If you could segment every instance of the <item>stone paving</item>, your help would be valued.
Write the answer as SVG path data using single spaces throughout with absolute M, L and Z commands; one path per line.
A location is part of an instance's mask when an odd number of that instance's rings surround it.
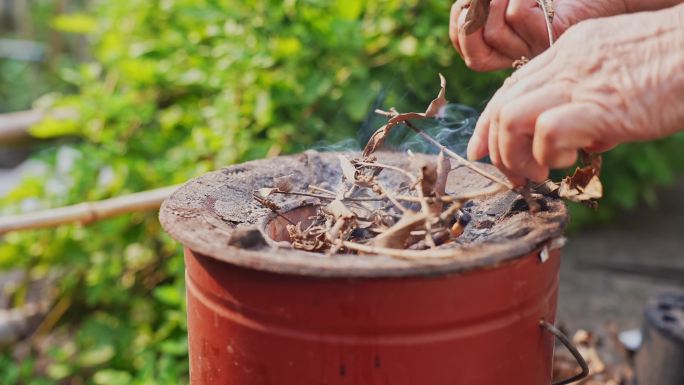
M 659 206 L 654 209 L 644 209 L 628 214 L 616 223 L 570 236 L 562 258 L 560 294 L 558 320 L 570 330 L 585 328 L 591 330 L 600 330 L 607 321 L 614 321 L 621 330 L 636 328 L 641 325 L 643 308 L 648 298 L 662 291 L 684 291 L 684 180 L 675 186 L 661 191 Z M 607 265 L 603 267 L 590 266 L 593 264 Z

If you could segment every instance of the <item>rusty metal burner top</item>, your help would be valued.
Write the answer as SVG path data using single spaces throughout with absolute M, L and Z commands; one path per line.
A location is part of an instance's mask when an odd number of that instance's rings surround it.
M 468 208 L 473 219 L 456 244 L 436 249 L 438 257 L 431 257 L 428 250 L 425 257 L 410 259 L 379 255 L 361 255 L 341 254 L 329 256 L 322 254 L 278 247 L 276 240 L 282 240 L 282 228 L 275 214 L 253 200 L 252 193 L 259 188 L 273 187 L 274 178 L 289 175 L 296 190 L 305 191 L 309 185 L 328 184 L 332 189 L 343 180 L 337 153 L 321 153 L 309 151 L 302 154 L 255 161 L 229 167 L 203 175 L 188 182 L 173 194 L 163 205 L 160 212 L 160 221 L 167 232 L 175 239 L 194 251 L 235 265 L 274 272 L 325 277 L 389 277 L 460 272 L 495 265 L 539 249 L 545 244 L 561 236 L 567 222 L 567 209 L 561 200 L 546 197 L 542 200 L 542 212 L 533 215 L 528 212 L 526 202 L 512 191 L 473 201 Z M 447 191 L 460 194 L 487 188 L 492 182 L 461 166 L 449 174 Z M 318 203 L 317 199 L 279 195 L 272 197 L 286 215 L 301 216 L 305 209 Z M 378 152 L 379 162 L 410 169 L 409 159 L 402 153 Z M 396 186 L 401 182 L 390 173 L 381 173 L 379 178 L 389 186 Z M 494 167 L 482 164 L 490 171 L 500 176 Z

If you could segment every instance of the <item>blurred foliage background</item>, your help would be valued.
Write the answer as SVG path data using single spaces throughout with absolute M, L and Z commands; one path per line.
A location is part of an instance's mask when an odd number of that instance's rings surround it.
M 31 33 L 3 30 L 3 38 L 29 37 L 45 47 L 44 57 L 37 62 L 0 58 L 0 110 L 8 111 L 31 107 L 76 109 L 78 120 L 46 119 L 32 129 L 32 134 L 44 140 L 37 144 L 31 160 L 33 165 L 18 186 L 0 200 L 1 215 L 96 200 L 182 182 L 206 172 L 239 161 L 300 151 L 318 143 L 335 143 L 345 138 L 368 135 L 369 113 L 377 106 L 420 110 L 435 96 L 438 71 L 448 78 L 448 99 L 481 109 L 507 73 L 477 74 L 466 69 L 451 47 L 447 34 L 449 2 L 434 0 L 329 1 L 315 0 L 178 0 L 62 1 L 33 0 L 24 2 Z M 5 347 L 0 358 L 0 384 L 48 384 L 146 385 L 186 383 L 188 374 L 182 255 L 180 246 L 163 234 L 155 213 L 131 214 L 86 226 L 65 226 L 56 229 L 7 234 L 0 242 L 0 269 L 26 269 L 33 280 L 57 271 L 56 310 L 49 312 L 51 323 L 24 349 Z M 598 214 L 574 207 L 573 227 L 607 220 L 643 201 L 656 204 L 655 187 L 671 182 L 684 165 L 683 136 L 658 142 L 623 146 L 606 155 L 603 176 L 608 194 Z M 10 294 L 16 307 L 25 302 L 26 292 L 18 288 Z

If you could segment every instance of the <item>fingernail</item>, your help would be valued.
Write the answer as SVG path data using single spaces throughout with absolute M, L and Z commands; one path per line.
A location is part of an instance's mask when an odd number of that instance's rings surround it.
M 459 31 L 461 31 L 466 21 L 467 14 L 468 14 L 467 10 L 463 10 L 460 14 L 458 19 L 457 24 Z

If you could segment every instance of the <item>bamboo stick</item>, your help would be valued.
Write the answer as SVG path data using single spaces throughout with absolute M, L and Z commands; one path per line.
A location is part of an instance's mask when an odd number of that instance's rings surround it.
M 47 116 L 51 116 L 57 119 L 67 119 L 75 117 L 75 112 L 69 109 L 57 109 L 52 111 L 32 110 L 22 111 L 4 114 L 0 114 L 0 144 L 10 144 L 31 139 L 32 137 L 29 130 L 32 126 L 38 123 Z
M 0 115 L 0 143 L 13 143 L 32 138 L 28 131 L 31 126 L 39 122 L 43 116 L 43 112 L 36 110 L 31 110 L 25 111 L 4 114 Z
M 31 213 L 0 217 L 0 235 L 13 231 L 55 227 L 65 224 L 74 223 L 85 224 L 128 213 L 147 211 L 158 209 L 162 202 L 170 196 L 180 185 L 166 187 L 122 196 L 100 201 L 79 203 L 80 204 Z

